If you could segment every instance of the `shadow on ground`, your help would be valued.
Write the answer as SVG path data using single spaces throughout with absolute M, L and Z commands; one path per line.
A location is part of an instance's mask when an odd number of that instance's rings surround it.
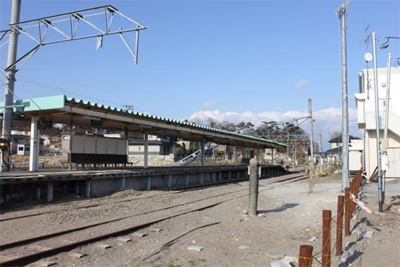
M 270 210 L 261 210 L 257 213 L 261 214 L 274 213 L 285 211 L 285 210 L 293 208 L 299 205 L 299 203 L 287 203 L 285 204 L 280 207 Z

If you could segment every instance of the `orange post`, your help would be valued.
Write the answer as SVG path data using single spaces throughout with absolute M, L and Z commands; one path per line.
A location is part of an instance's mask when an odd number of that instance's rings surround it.
M 345 236 L 349 236 L 350 234 L 350 215 L 351 217 L 350 208 L 350 202 L 349 195 L 350 191 L 348 187 L 346 187 L 345 190 L 344 205 L 345 203 Z
M 343 223 L 344 203 L 344 196 L 338 196 L 337 216 L 336 235 L 336 256 L 340 256 L 342 253 L 342 239 L 343 227 Z
M 323 210 L 322 235 L 322 267 L 330 267 L 331 259 L 331 221 L 332 217 L 331 212 L 330 210 Z
M 312 257 L 313 247 L 309 245 L 302 245 L 300 246 L 299 259 L 299 267 L 310 267 L 312 264 Z

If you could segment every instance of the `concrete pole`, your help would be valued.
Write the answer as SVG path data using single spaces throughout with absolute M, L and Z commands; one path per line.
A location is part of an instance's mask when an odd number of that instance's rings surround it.
M 32 117 L 31 119 L 30 148 L 29 168 L 29 171 L 37 171 L 38 169 L 38 153 L 37 151 L 39 146 L 38 141 L 38 128 L 37 130 L 38 122 L 38 117 Z
M 312 107 L 312 100 L 310 99 L 308 99 L 308 109 L 310 125 L 310 167 L 314 167 L 314 147 L 313 128 L 313 124 Z
M 375 32 L 372 33 L 373 43 L 373 49 L 374 57 L 373 55 L 374 67 L 374 82 L 375 104 L 375 111 L 376 133 L 376 142 L 377 160 L 377 164 L 378 170 L 377 168 L 378 186 L 379 211 L 379 212 L 383 212 L 383 198 L 382 183 L 381 160 L 380 136 L 380 129 L 379 102 L 378 79 L 377 61 L 376 44 L 376 36 Z
M 322 132 L 320 131 L 318 135 L 319 135 L 319 152 L 322 152 L 323 151 L 322 144 Z
M 255 216 L 257 215 L 258 195 L 258 186 L 257 164 L 257 159 L 253 158 L 250 161 L 250 168 L 249 189 L 249 215 Z
M 260 162 L 260 155 L 258 147 L 255 151 L 256 153 L 256 158 L 258 165 Z
M 229 159 L 228 150 L 229 152 L 228 148 L 228 145 L 226 145 L 225 148 L 225 160 L 228 160 Z
M 273 166 L 274 162 L 274 148 L 271 148 L 271 163 Z
M 144 168 L 148 168 L 148 134 L 146 131 L 144 134 Z
M 346 18 L 346 6 L 344 5 L 338 10 L 339 18 L 341 23 L 342 43 L 342 167 L 341 188 L 343 193 L 345 188 L 349 186 L 349 167 L 348 169 L 349 161 L 349 134 L 348 103 L 348 93 L 347 70 L 347 62 L 346 31 L 347 27 Z
M 13 99 L 16 67 L 15 66 L 6 72 L 5 99 L 5 105 L 3 117 L 2 134 L 2 138 L 11 141 L 11 124 L 13 108 Z M 9 42 L 8 53 L 7 66 L 9 66 L 15 62 L 17 58 L 18 36 L 18 31 L 12 29 L 10 33 Z M 11 150 L 0 150 L 1 165 L 0 172 L 4 172 L 9 171 L 11 163 Z M 13 0 L 12 4 L 11 19 L 11 24 L 18 23 L 20 19 L 21 0 Z
M 70 114 L 69 131 L 69 144 L 68 159 L 68 163 L 73 163 L 72 162 L 72 156 L 73 138 L 73 114 Z M 73 165 L 69 164 L 68 168 L 70 169 L 68 170 L 72 170 L 72 166 Z
M 387 139 L 388 128 L 390 104 L 390 92 L 391 66 L 391 53 L 388 54 L 387 70 L 387 74 L 386 93 L 386 102 L 385 122 L 384 135 L 384 139 Z
M 388 54 L 387 70 L 387 74 L 386 93 L 386 106 L 385 119 L 384 138 L 384 139 L 387 145 L 388 143 L 387 137 L 388 129 L 389 118 L 390 108 L 390 91 L 391 71 L 391 53 Z M 385 200 L 385 183 L 386 171 L 383 175 L 382 182 L 382 201 L 384 204 Z M 387 146 L 385 149 L 386 157 L 387 155 Z
M 205 161 L 205 147 L 204 149 L 205 144 L 205 140 L 203 139 L 202 138 L 201 147 L 201 166 L 204 167 Z
M 40 160 L 40 156 L 39 158 L 40 152 L 40 131 L 38 126 L 37 133 L 37 139 L 36 144 L 37 142 L 36 154 L 37 170 L 39 170 L 40 166 L 39 162 Z
M 129 162 L 129 140 L 128 136 L 129 134 L 129 130 L 127 129 L 125 129 L 124 134 L 126 142 L 126 152 L 127 162 Z M 125 165 L 124 166 L 125 168 Z

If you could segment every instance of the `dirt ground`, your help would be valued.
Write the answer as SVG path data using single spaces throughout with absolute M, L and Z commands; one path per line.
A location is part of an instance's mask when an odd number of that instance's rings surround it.
M 337 196 L 340 192 L 340 181 L 335 177 L 315 178 L 316 183 L 311 194 L 308 181 L 273 183 L 267 180 L 260 181 L 259 207 L 259 216 L 248 216 L 248 196 L 241 196 L 244 192 L 218 198 L 221 194 L 247 188 L 248 182 L 237 183 L 182 192 L 170 191 L 158 191 L 142 192 L 128 190 L 109 196 L 89 200 L 73 198 L 68 201 L 55 203 L 51 205 L 38 205 L 13 211 L 6 212 L 0 216 L 1 220 L 12 217 L 45 212 L 43 215 L 0 222 L 0 234 L 1 244 L 30 237 L 110 219 L 156 209 L 180 203 L 208 197 L 203 204 L 236 196 L 231 200 L 202 211 L 190 213 L 163 221 L 139 231 L 148 234 L 143 237 L 125 235 L 133 240 L 126 242 L 113 238 L 72 250 L 88 255 L 77 260 L 64 253 L 30 264 L 32 266 L 42 266 L 43 262 L 54 262 L 60 266 L 150 266 L 154 267 L 195 266 L 268 266 L 279 258 L 272 259 L 268 254 L 274 253 L 284 256 L 296 266 L 300 245 L 313 245 L 316 256 L 312 266 L 319 266 L 321 243 L 321 232 L 322 210 L 332 210 L 332 215 L 336 215 Z M 352 235 L 344 238 L 343 247 L 352 252 L 342 264 L 339 257 L 332 256 L 332 266 L 348 266 L 383 267 L 400 266 L 400 181 L 392 181 L 387 188 L 385 212 L 381 214 L 377 213 L 378 208 L 375 185 L 368 185 L 365 189 L 362 199 L 373 212 L 370 216 L 360 210 L 352 221 Z M 85 235 L 94 236 L 98 231 L 105 232 L 125 227 L 139 222 L 157 218 L 183 210 L 188 207 L 179 207 L 173 210 L 138 216 L 94 230 L 88 229 L 66 238 L 61 236 L 43 245 L 50 246 L 73 241 Z M 24 255 L 24 249 L 5 252 L 0 256 Z M 358 238 L 360 231 L 373 231 L 372 238 Z M 204 247 L 201 251 L 187 250 L 192 245 Z M 109 249 L 97 248 L 99 244 L 111 245 Z M 332 249 L 334 246 L 334 238 L 335 227 L 333 223 L 332 236 Z

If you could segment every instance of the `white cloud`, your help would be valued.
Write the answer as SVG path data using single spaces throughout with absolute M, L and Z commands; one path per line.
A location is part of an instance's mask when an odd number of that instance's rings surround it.
M 308 87 L 309 86 L 309 82 L 306 80 L 299 80 L 298 82 L 297 80 L 296 87 L 297 88 L 304 89 Z

